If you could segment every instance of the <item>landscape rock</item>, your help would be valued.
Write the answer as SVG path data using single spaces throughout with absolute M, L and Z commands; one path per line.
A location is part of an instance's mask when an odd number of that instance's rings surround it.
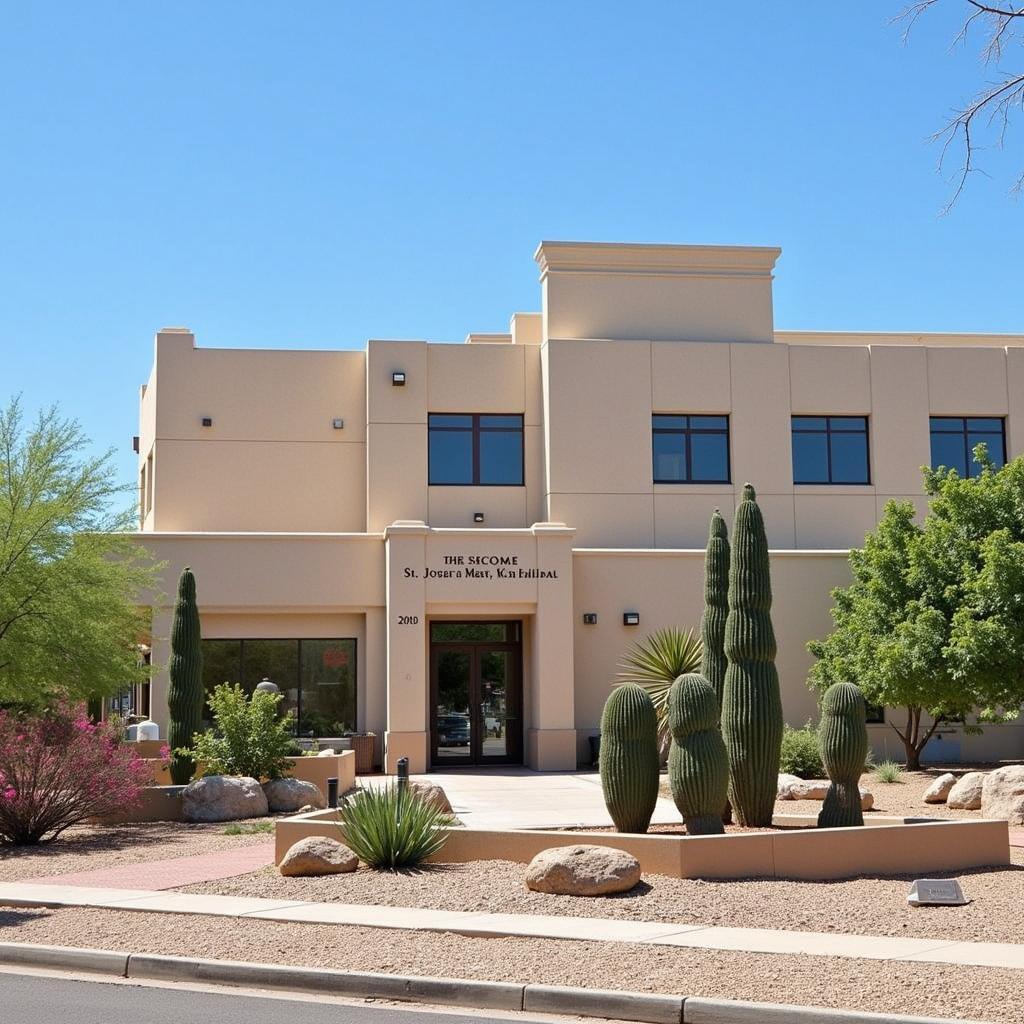
M 259 782 L 255 779 L 248 777 L 209 775 L 189 783 L 182 792 L 182 807 L 185 820 L 191 822 L 218 822 L 266 816 L 269 812 L 268 800 Z
M 1000 768 L 988 773 L 983 783 L 981 809 L 983 817 L 1006 820 L 1015 825 L 1024 824 L 1024 765 L 1011 765 Z
M 445 792 L 441 786 L 427 781 L 410 780 L 409 785 L 410 790 L 414 791 L 428 803 L 444 814 L 452 814 L 452 808 Z
M 871 791 L 862 786 L 858 786 L 859 790 L 861 802 L 861 807 L 862 811 L 870 810 L 873 808 L 874 798 Z
M 793 784 L 803 781 L 796 775 L 785 773 L 779 773 L 777 785 L 777 795 L 778 799 L 792 799 L 788 794 L 788 787 Z
M 950 792 L 957 782 L 956 776 L 951 773 L 945 773 L 936 778 L 926 790 L 923 796 L 924 803 L 935 804 L 945 803 Z
M 976 771 L 967 773 L 959 779 L 948 794 L 947 807 L 958 809 L 979 810 L 982 806 L 983 786 L 988 773 Z
M 311 782 L 288 777 L 271 780 L 263 785 L 270 812 L 275 813 L 293 813 L 308 804 L 317 809 L 326 808 L 326 801 L 319 787 Z
M 303 814 L 313 812 L 318 809 L 312 806 L 313 805 L 306 804 L 299 808 L 297 814 Z
M 641 872 L 638 860 L 625 851 L 607 847 L 581 844 L 547 849 L 536 855 L 527 867 L 526 886 L 533 891 L 551 894 L 586 896 L 593 896 L 629 891 L 640 881 Z
M 355 871 L 358 865 L 358 858 L 347 846 L 332 838 L 320 836 L 312 836 L 300 840 L 291 846 L 283 858 L 279 866 L 280 875 L 291 877 L 328 875 Z
M 795 800 L 824 800 L 830 784 L 829 780 L 798 780 L 787 785 L 784 799 Z

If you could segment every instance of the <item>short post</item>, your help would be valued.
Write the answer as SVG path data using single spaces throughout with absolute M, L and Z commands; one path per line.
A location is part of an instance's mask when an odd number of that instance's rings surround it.
M 409 762 L 408 757 L 402 757 L 398 759 L 396 767 L 397 777 L 396 823 L 400 824 L 403 804 L 408 787 Z
M 339 781 L 337 777 L 329 777 L 327 780 L 327 804 L 329 808 L 337 808 L 338 804 L 338 787 Z

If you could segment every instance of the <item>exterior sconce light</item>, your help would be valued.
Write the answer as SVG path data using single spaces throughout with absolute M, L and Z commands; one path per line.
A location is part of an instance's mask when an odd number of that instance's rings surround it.
M 406 384 L 406 375 L 404 371 L 393 371 L 391 377 L 393 387 L 404 387 Z
M 478 524 L 485 523 L 485 513 L 477 511 L 473 513 L 473 522 Z
M 332 429 L 339 430 L 344 429 L 344 420 L 341 418 L 336 418 L 332 419 Z
M 623 625 L 630 626 L 637 626 L 640 622 L 640 616 L 638 612 L 632 611 L 627 611 L 623 613 Z
M 134 453 L 138 454 L 140 450 L 140 437 L 136 434 L 132 439 L 132 449 Z
M 587 612 L 583 614 L 583 623 L 586 625 L 596 625 L 598 621 L 597 613 Z
M 211 417 L 202 417 L 201 422 L 203 427 L 212 427 L 213 421 Z

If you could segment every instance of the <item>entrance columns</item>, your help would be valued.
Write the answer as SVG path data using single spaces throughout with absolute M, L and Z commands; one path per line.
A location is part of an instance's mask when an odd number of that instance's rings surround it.
M 425 590 L 424 571 L 428 527 L 422 521 L 398 521 L 385 528 L 386 571 L 387 729 L 384 742 L 384 771 L 393 774 L 401 757 L 408 757 L 410 773 L 424 773 L 428 768 L 428 751 Z
M 557 572 L 555 578 L 542 578 L 537 581 L 537 599 L 531 658 L 531 684 L 529 697 L 530 725 L 527 735 L 526 752 L 528 766 L 536 770 L 575 770 L 577 762 L 574 700 L 572 542 L 575 530 L 559 523 L 537 523 L 532 527 L 537 549 L 537 566 Z

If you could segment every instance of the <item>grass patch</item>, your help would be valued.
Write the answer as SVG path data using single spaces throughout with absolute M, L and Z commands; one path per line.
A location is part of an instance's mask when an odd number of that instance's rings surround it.
M 233 823 L 226 826 L 222 832 L 226 835 L 242 835 L 265 834 L 272 834 L 275 829 L 275 823 L 271 821 L 262 822 L 241 824 L 237 823 Z
M 875 777 L 879 782 L 889 784 L 901 783 L 903 780 L 903 771 L 902 766 L 898 763 L 890 760 L 886 760 L 875 766 L 874 773 Z

